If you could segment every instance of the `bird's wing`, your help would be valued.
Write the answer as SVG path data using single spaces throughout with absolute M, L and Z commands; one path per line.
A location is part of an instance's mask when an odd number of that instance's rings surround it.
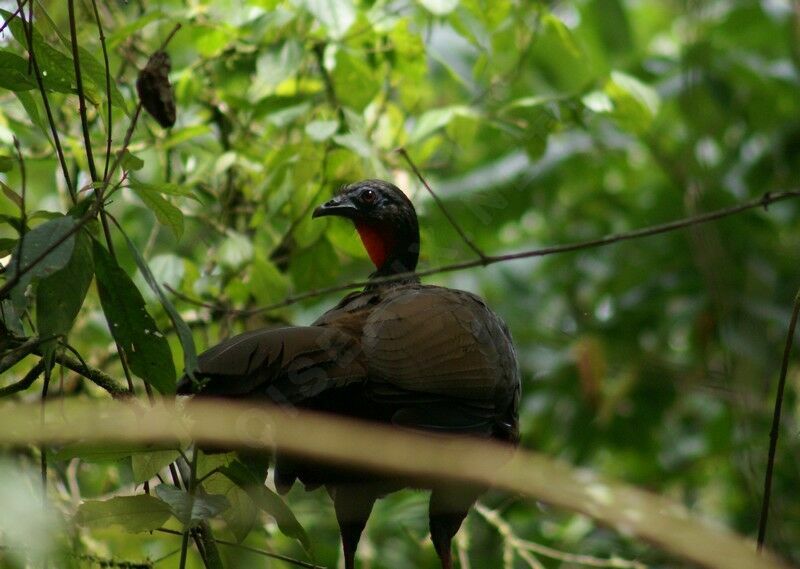
M 477 406 L 481 402 L 502 402 L 511 398 L 519 383 L 514 348 L 504 324 L 478 297 L 461 291 L 437 287 L 411 287 L 390 292 L 366 319 L 362 333 L 362 346 L 369 375 L 383 379 L 389 386 L 413 393 L 444 396 L 468 401 Z
M 200 393 L 204 395 L 231 397 L 250 395 L 262 395 L 277 403 L 294 402 L 311 397 L 328 388 L 366 378 L 366 371 L 362 363 L 359 346 L 352 336 L 332 327 L 310 326 L 257 330 L 239 335 L 221 343 L 202 354 L 198 360 L 197 383 L 184 376 L 178 386 L 178 394 Z

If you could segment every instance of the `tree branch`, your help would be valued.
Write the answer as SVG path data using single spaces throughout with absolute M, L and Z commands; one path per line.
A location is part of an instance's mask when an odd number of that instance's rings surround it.
M 765 542 L 771 495 L 773 473 L 778 440 L 783 399 L 790 356 L 797 322 L 800 311 L 800 290 L 797 291 L 794 301 L 782 361 L 780 374 L 775 401 L 773 419 L 770 434 L 770 440 L 764 484 L 764 490 L 758 530 L 757 547 L 758 551 L 762 550 Z
M 65 181 L 73 203 L 77 203 L 77 193 L 75 188 L 72 184 L 69 172 L 49 101 L 42 77 L 42 74 L 35 54 L 33 36 L 33 26 L 32 17 L 30 22 L 25 21 L 23 9 L 23 1 L 17 0 L 17 4 L 20 18 L 25 32 L 30 62 L 32 66 L 37 84 L 42 98 L 56 151 Z M 31 0 L 31 8 L 33 8 L 33 4 Z
M 507 254 L 487 256 L 485 258 L 444 265 L 420 271 L 402 273 L 390 276 L 352 282 L 313 290 L 286 297 L 283 301 L 254 309 L 243 310 L 220 308 L 223 313 L 238 315 L 251 315 L 288 306 L 303 300 L 328 294 L 366 286 L 409 279 L 456 271 L 526 258 L 540 257 L 611 245 L 617 243 L 647 237 L 713 221 L 734 215 L 752 209 L 762 207 L 766 208 L 771 204 L 790 199 L 800 197 L 800 189 L 774 193 L 766 193 L 762 197 L 749 200 L 730 207 L 718 209 L 710 212 L 644 228 L 589 240 Z
M 232 547 L 258 554 L 267 557 L 283 561 L 301 567 L 309 569 L 325 569 L 325 567 L 316 565 L 303 561 L 250 546 L 222 539 L 213 539 L 215 543 Z M 164 528 L 160 528 L 155 531 L 178 536 L 182 536 L 182 532 L 177 531 Z
M 93 368 L 80 361 L 74 357 L 64 353 L 56 353 L 55 358 L 55 362 L 80 375 L 106 391 L 115 399 L 123 399 L 130 396 L 129 391 L 117 383 L 115 379 L 99 369 Z
M 473 250 L 483 262 L 486 266 L 488 258 L 483 252 L 465 233 L 460 226 L 447 209 L 441 199 L 436 195 L 407 152 L 405 148 L 402 147 L 396 150 L 405 160 L 423 185 L 433 198 L 439 208 L 467 246 Z
M 91 0 L 92 6 L 98 30 L 99 38 L 103 55 L 105 72 L 106 86 L 107 114 L 107 129 L 106 152 L 103 179 L 108 175 L 108 170 L 110 163 L 112 139 L 113 115 L 111 99 L 112 100 L 110 67 L 105 35 L 97 6 L 96 0 Z
M 26 374 L 20 381 L 0 389 L 0 397 L 7 396 L 18 392 L 23 391 L 32 385 L 43 371 L 45 366 L 44 359 L 40 359 Z

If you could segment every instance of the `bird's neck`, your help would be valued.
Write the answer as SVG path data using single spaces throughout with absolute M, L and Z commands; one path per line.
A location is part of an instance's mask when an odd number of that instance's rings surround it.
M 377 270 L 372 274 L 370 278 L 390 276 L 415 271 L 419 253 L 419 235 L 417 227 L 403 227 L 361 223 L 357 223 L 356 227 L 363 244 L 369 256 Z

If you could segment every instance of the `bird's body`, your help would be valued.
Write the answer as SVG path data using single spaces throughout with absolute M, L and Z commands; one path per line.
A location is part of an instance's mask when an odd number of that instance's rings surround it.
M 520 381 L 514 348 L 506 326 L 479 297 L 467 292 L 421 284 L 415 279 L 372 283 L 364 291 L 347 295 L 338 305 L 321 316 L 311 326 L 259 330 L 231 338 L 199 356 L 200 389 L 186 378 L 179 388 L 179 393 L 200 393 L 206 396 L 264 398 L 271 402 L 425 431 L 476 436 L 516 443 Z M 432 489 L 430 516 L 432 540 L 445 568 L 450 569 L 450 541 L 482 489 L 437 481 L 404 479 L 347 469 L 281 455 L 278 448 L 275 461 L 275 483 L 284 492 L 298 479 L 308 488 L 326 486 L 334 501 L 341 532 L 347 569 L 353 568 L 356 545 L 376 498 L 407 486 Z M 415 269 L 419 243 L 413 207 L 397 188 L 383 182 L 369 181 L 348 187 L 343 194 L 318 209 L 315 215 L 342 215 L 353 220 L 381 276 Z M 396 201 L 405 215 L 389 217 L 396 222 L 408 219 L 408 207 L 413 217 L 413 227 L 395 227 L 360 211 L 343 210 L 343 196 L 358 206 L 357 200 L 371 197 Z M 363 204 L 367 213 L 375 211 L 371 201 Z

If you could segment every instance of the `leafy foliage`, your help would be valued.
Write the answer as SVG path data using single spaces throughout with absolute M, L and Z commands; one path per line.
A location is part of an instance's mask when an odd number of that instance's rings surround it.
M 474 257 L 393 150 L 404 146 L 468 235 L 486 253 L 513 251 L 582 240 L 707 211 L 796 185 L 800 171 L 800 15 L 788 2 L 632 2 L 623 0 L 580 0 L 567 2 L 420 0 L 419 2 L 302 0 L 97 4 L 109 57 L 112 84 L 107 88 L 101 40 L 90 4 L 77 3 L 80 66 L 94 161 L 120 165 L 109 181 L 90 179 L 79 114 L 66 4 L 35 4 L 32 41 L 68 171 L 62 171 L 44 103 L 30 64 L 23 20 L 3 10 L 9 30 L 0 35 L 0 253 L 7 284 L 21 267 L 53 248 L 0 299 L 0 360 L 15 365 L 2 373 L 2 387 L 21 379 L 40 356 L 14 351 L 27 337 L 46 340 L 38 353 L 63 354 L 71 346 L 90 364 L 122 381 L 124 372 L 113 344 L 123 350 L 137 383 L 142 380 L 162 394 L 173 393 L 179 371 L 196 366 L 195 345 L 201 350 L 240 330 L 308 321 L 335 302 L 336 296 L 318 296 L 271 311 L 247 312 L 282 301 L 288 294 L 363 279 L 372 269 L 353 232 L 341 222 L 310 219 L 310 211 L 341 184 L 367 177 L 391 178 L 407 191 L 417 205 L 423 232 L 422 268 Z M 798 286 L 798 204 L 788 201 L 711 225 L 601 248 L 430 277 L 429 281 L 480 292 L 510 324 L 523 365 L 522 444 L 680 500 L 697 512 L 752 537 L 756 531 L 775 380 L 790 310 Z M 294 489 L 284 501 L 229 457 L 209 468 L 205 493 L 193 503 L 188 494 L 164 482 L 150 495 L 94 499 L 145 483 L 155 486 L 177 451 L 72 446 L 51 453 L 50 484 L 78 457 L 73 482 L 84 500 L 75 520 L 87 527 L 78 531 L 102 539 L 102 554 L 143 560 L 151 551 L 166 552 L 175 538 L 165 534 L 128 536 L 118 526 L 135 532 L 208 519 L 223 535 L 257 548 L 304 559 L 311 544 L 319 563 L 333 567 L 339 551 L 328 498 Z M 589 518 L 496 495 L 485 498 L 520 537 L 576 553 L 636 559 L 655 567 L 677 566 L 654 548 L 596 526 Z M 435 554 L 418 544 L 427 531 L 422 497 L 396 494 L 378 506 L 365 538 L 372 568 L 435 567 Z M 797 368 L 792 366 L 781 431 L 768 545 L 800 563 L 797 488 Z M 178 23 L 182 26 L 168 45 L 178 122 L 164 130 L 151 117 L 141 115 L 128 145 L 123 145 L 137 105 L 136 75 Z M 508 542 L 484 517 L 471 515 L 459 546 L 475 567 L 525 566 L 518 552 L 508 561 Z M 64 368 L 54 371 L 50 393 L 65 397 L 105 397 L 99 388 Z M 110 227 L 109 242 L 101 223 L 79 221 L 98 196 L 120 225 Z M 244 550 L 224 550 L 225 560 L 232 567 L 260 566 L 262 559 Z M 75 540 L 74 553 L 98 554 L 98 539 Z M 24 172 L 15 158 L 14 137 L 25 154 Z M 569 563 L 542 559 L 547 568 Z

